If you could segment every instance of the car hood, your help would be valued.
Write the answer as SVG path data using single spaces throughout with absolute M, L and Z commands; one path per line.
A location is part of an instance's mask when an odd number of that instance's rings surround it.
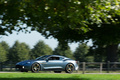
M 27 60 L 19 62 L 15 65 L 23 65 L 27 63 L 32 63 L 36 61 L 37 60 Z

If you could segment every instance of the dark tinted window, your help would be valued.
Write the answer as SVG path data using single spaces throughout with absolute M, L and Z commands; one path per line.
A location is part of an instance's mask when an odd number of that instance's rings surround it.
M 47 60 L 60 60 L 60 58 L 58 57 L 51 57 Z
M 51 55 L 44 55 L 46 56 L 42 56 L 38 58 L 35 59 L 37 60 L 44 60 L 50 56 Z

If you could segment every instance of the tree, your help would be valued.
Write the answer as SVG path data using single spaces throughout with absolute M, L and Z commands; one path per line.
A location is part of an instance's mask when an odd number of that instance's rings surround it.
M 40 32 L 47 37 L 52 35 L 54 37 L 61 41 L 62 40 L 59 35 L 63 32 L 63 30 L 68 32 L 67 28 L 68 29 L 75 30 L 77 33 L 82 34 L 86 32 L 88 32 L 92 30 L 91 27 L 87 26 L 90 24 L 94 24 L 94 23 L 99 25 L 103 23 L 117 23 L 119 22 L 118 18 L 120 10 L 119 9 L 119 0 L 86 0 L 88 1 L 80 0 L 66 0 L 64 1 L 62 0 L 58 2 L 57 0 L 16 0 L 17 1 L 9 0 L 2 0 L 0 3 L 1 8 L 0 9 L 1 13 L 0 11 L 1 18 L 0 16 L 1 24 L 0 23 L 1 27 L 0 31 L 2 35 L 2 32 L 5 33 L 5 31 L 12 32 L 11 30 L 17 30 L 17 31 L 27 28 L 19 26 L 22 24 L 27 24 L 27 26 L 31 26 L 32 28 L 33 29 L 38 31 L 39 32 Z M 93 26 L 96 27 L 98 26 Z M 62 35 L 65 36 L 67 35 Z M 73 12 L 74 10 L 74 14 Z M 49 34 L 48 32 L 49 30 Z
M 118 57 L 118 61 L 120 61 L 120 57 L 119 59 L 120 55 L 120 46 L 118 46 L 118 51 L 117 49 Z
M 7 57 L 6 52 L 4 48 L 5 47 L 2 47 L 1 43 L 0 45 L 0 62 L 4 62 L 7 61 Z
M 88 61 L 87 58 L 87 56 L 85 55 L 87 55 L 89 51 L 89 47 L 84 43 L 80 44 L 79 44 L 74 53 L 74 56 L 77 61 L 83 62 Z
M 1 0 L 0 3 L 0 29 L 0 34 L 4 34 L 7 32 L 11 33 L 13 29 L 17 31 L 22 30 L 28 30 L 26 29 L 29 25 L 30 28 L 31 26 L 31 30 L 36 30 L 46 37 L 53 36 L 53 37 L 59 39 L 57 40 L 63 44 L 67 44 L 69 42 L 78 42 L 86 40 L 92 39 L 94 43 L 94 45 L 106 45 L 107 49 L 106 53 L 107 51 L 108 60 L 113 62 L 118 60 L 117 59 L 117 49 L 119 42 L 120 44 L 120 39 L 119 34 L 120 28 L 118 27 L 120 23 L 120 8 L 119 4 L 120 0 L 60 0 L 58 4 L 58 0 L 14 0 L 16 1 L 10 0 Z M 27 26 L 27 27 L 19 26 L 24 24 L 28 25 Z
M 34 29 L 35 29 L 47 36 L 48 36 L 52 33 L 55 33 L 52 35 L 55 37 L 57 35 L 54 35 L 55 34 L 57 34 L 57 32 L 53 32 L 56 30 L 57 31 L 61 30 L 66 27 L 70 27 L 70 29 L 71 29 L 75 27 L 79 28 L 78 30 L 85 32 L 90 28 L 87 28 L 85 24 L 86 24 L 85 18 L 88 17 L 88 11 L 89 11 L 87 7 L 86 7 L 90 1 L 91 0 L 84 1 L 80 0 L 68 0 L 62 1 L 64 0 L 59 1 L 59 4 L 57 0 L 51 0 L 53 1 L 45 0 L 19 0 L 14 1 L 12 0 L 3 0 L 1 2 L 0 0 L 0 5 L 1 7 L 0 9 L 1 13 L 0 11 L 1 18 L 0 16 L 1 23 L 1 27 L 0 32 L 4 34 L 5 34 L 5 31 L 9 31 L 7 32 L 12 33 L 12 30 L 14 30 L 18 31 L 27 28 L 25 27 L 20 27 L 21 24 L 27 24 L 27 26 L 35 26 L 31 28 Z M 46 30 L 49 30 L 50 33 L 46 33 Z M 78 27 L 77 25 L 83 25 Z M 74 11 L 75 13 L 72 12 Z M 9 30 L 8 28 L 9 26 Z M 87 13 L 84 13 L 85 12 Z
M 31 51 L 30 55 L 31 53 L 31 59 L 34 59 L 41 56 L 46 55 L 51 55 L 52 54 L 52 50 L 48 45 L 43 42 L 45 41 L 39 41 L 34 47 Z
M 8 43 L 4 42 L 6 41 L 1 41 L 3 42 L 0 42 L 1 46 L 5 48 L 4 49 L 8 52 L 9 51 L 9 47 Z
M 92 25 L 88 25 L 91 27 L 91 31 L 88 32 L 84 35 L 89 39 L 91 38 L 93 40 L 93 44 L 99 46 L 97 47 L 104 46 L 105 46 L 106 50 L 107 61 L 115 62 L 118 61 L 118 56 L 117 51 L 118 45 L 120 42 L 119 32 L 120 28 L 118 27 L 120 24 L 119 20 L 120 18 L 120 12 L 118 10 L 120 9 L 119 7 L 120 3 L 119 5 L 119 0 L 115 0 L 115 1 L 110 0 L 104 1 L 100 0 L 94 5 L 97 6 L 99 5 L 100 6 L 95 8 L 97 9 L 95 10 L 94 8 L 91 9 L 95 11 L 91 11 L 93 12 L 92 13 L 96 12 L 99 8 L 99 12 L 98 10 L 97 12 L 97 14 L 92 14 L 91 17 L 91 18 L 95 18 L 96 16 L 96 19 L 93 19 L 95 23 L 92 23 Z M 102 14 L 105 12 L 106 12 L 106 14 Z M 102 18 L 104 17 L 106 16 L 106 18 Z
M 63 48 L 62 45 L 59 44 L 55 49 L 53 52 L 54 55 L 58 55 L 65 56 L 69 58 L 74 59 L 72 51 L 71 51 L 69 46 L 66 47 L 68 48 Z
M 8 59 L 9 50 L 10 48 L 8 44 L 8 43 L 5 42 L 5 41 L 1 41 L 3 42 L 0 42 L 1 46 L 3 47 L 6 52 L 6 55 Z
M 93 56 L 94 59 L 92 60 L 95 62 L 106 62 L 107 61 L 106 56 L 106 47 L 104 46 L 97 46 L 95 47 L 90 47 L 89 51 L 88 56 Z
M 9 57 L 9 61 L 17 62 L 29 59 L 29 55 L 30 49 L 28 45 L 24 43 L 19 43 L 19 41 L 16 41 L 14 45 L 10 48 Z

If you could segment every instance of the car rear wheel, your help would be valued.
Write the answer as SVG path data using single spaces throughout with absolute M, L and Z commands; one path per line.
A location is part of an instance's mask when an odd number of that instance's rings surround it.
M 31 71 L 35 73 L 40 71 L 40 64 L 38 63 L 34 63 L 31 68 Z
M 54 73 L 61 73 L 61 71 L 54 71 Z
M 74 65 L 70 63 L 66 65 L 65 72 L 68 73 L 72 73 L 74 70 Z

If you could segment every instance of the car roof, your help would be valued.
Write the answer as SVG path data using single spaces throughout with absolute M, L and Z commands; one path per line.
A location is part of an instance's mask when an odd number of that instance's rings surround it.
M 66 59 L 70 59 L 64 56 L 56 55 L 49 55 L 50 58 L 51 56 L 58 57 L 62 57 Z

